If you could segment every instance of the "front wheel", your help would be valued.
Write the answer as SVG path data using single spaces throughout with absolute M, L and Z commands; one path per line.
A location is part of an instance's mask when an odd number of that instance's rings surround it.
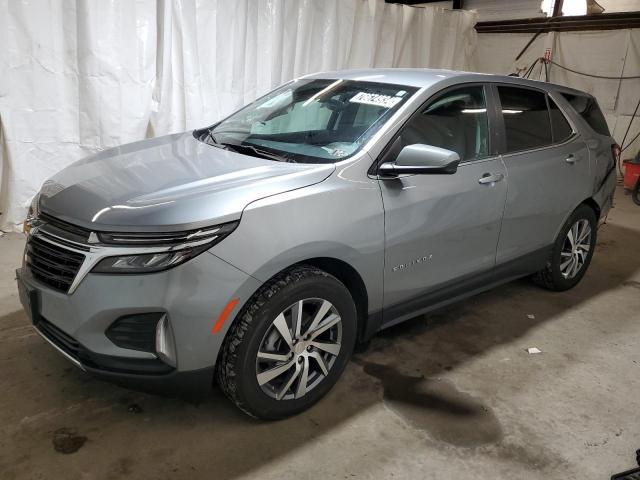
M 322 398 L 337 381 L 352 354 L 356 336 L 356 309 L 349 291 L 338 279 L 323 271 L 311 266 L 299 266 L 277 276 L 262 287 L 249 301 L 230 330 L 222 350 L 217 370 L 218 383 L 227 396 L 241 409 L 252 416 L 264 419 L 279 419 L 296 414 L 310 407 Z
M 536 283 L 550 290 L 561 291 L 567 290 L 575 286 L 585 274 L 595 249 L 597 233 L 597 218 L 593 209 L 586 205 L 581 205 L 574 211 L 560 231 L 554 245 L 553 250 L 545 268 L 536 274 L 533 278 Z

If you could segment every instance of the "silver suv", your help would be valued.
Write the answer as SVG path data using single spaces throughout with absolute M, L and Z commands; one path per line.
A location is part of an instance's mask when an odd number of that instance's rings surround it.
M 330 390 L 346 366 L 356 343 L 366 341 L 379 330 L 518 277 L 529 276 L 545 288 L 563 291 L 576 285 L 586 272 L 594 251 L 598 221 L 609 211 L 616 181 L 614 168 L 617 149 L 594 97 L 565 87 L 510 77 L 433 70 L 389 69 L 334 72 L 310 75 L 286 84 L 210 127 L 112 148 L 72 165 L 46 182 L 33 202 L 25 227 L 30 230 L 22 267 L 17 273 L 20 297 L 38 332 L 75 365 L 100 377 L 140 388 L 196 394 L 208 391 L 215 377 L 227 396 L 249 415 L 271 420 L 306 410 Z

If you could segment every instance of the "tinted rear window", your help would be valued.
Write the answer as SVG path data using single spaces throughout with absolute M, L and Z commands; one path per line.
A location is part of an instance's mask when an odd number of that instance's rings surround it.
M 548 97 L 554 142 L 557 143 L 564 141 L 572 135 L 573 131 L 565 116 L 553 100 L 549 97 Z
M 594 98 L 586 96 L 562 93 L 563 97 L 569 102 L 576 111 L 578 113 L 582 116 L 595 132 L 603 135 L 610 136 L 610 133 L 604 116 L 597 103 Z
M 498 90 L 501 104 L 505 127 L 507 152 L 515 152 L 553 144 L 550 120 L 545 93 L 529 89 L 514 87 L 498 86 Z

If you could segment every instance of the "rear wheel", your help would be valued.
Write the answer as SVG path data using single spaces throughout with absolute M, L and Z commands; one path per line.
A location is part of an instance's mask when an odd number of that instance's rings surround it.
M 279 419 L 301 412 L 314 404 L 328 392 L 342 373 L 352 353 L 356 335 L 356 309 L 349 291 L 338 279 L 312 266 L 300 266 L 277 276 L 260 289 L 244 308 L 225 340 L 217 371 L 218 381 L 225 394 L 241 409 L 252 416 L 265 419 Z
M 638 205 L 640 205 L 640 179 L 639 179 L 636 184 L 632 192 L 632 198 L 634 202 Z
M 550 290 L 563 291 L 574 287 L 584 275 L 589 265 L 595 248 L 597 232 L 597 219 L 594 210 L 586 205 L 581 205 L 571 215 L 561 230 L 554 244 L 553 250 L 545 268 L 536 274 L 533 278 L 536 283 Z

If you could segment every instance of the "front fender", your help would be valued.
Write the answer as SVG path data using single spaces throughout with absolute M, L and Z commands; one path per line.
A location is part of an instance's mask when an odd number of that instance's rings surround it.
M 262 282 L 266 281 L 282 270 L 311 258 L 326 257 L 337 259 L 347 263 L 356 270 L 364 282 L 369 300 L 368 312 L 378 311 L 382 308 L 384 255 L 384 218 L 381 195 L 375 179 L 360 180 L 358 184 L 333 176 L 322 183 L 255 201 L 244 210 L 239 226 L 230 236 L 209 251 L 215 255 Z

